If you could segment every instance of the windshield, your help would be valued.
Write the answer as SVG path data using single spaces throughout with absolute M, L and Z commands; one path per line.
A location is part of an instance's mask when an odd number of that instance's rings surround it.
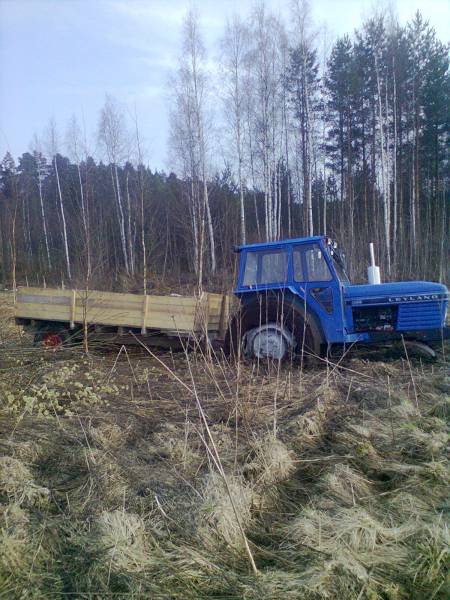
M 333 260 L 333 265 L 335 269 L 337 275 L 340 281 L 346 283 L 351 283 L 345 269 L 345 265 L 343 259 L 336 249 L 332 248 L 334 249 L 329 250 Z
M 325 238 L 325 242 L 328 252 L 332 259 L 334 268 L 339 280 L 344 283 L 350 283 L 349 277 L 346 272 L 346 268 L 344 254 L 338 251 L 338 244 L 333 240 L 329 238 Z

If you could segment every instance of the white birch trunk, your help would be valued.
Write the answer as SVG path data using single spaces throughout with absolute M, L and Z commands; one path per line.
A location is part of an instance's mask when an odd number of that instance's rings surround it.
M 273 189 L 273 233 L 274 239 L 278 239 L 278 222 L 277 218 L 278 214 L 278 201 L 279 197 L 278 190 L 278 169 L 276 166 L 273 177 L 274 184 Z
M 303 92 L 305 99 L 305 120 L 306 150 L 307 148 L 306 163 L 302 166 L 307 175 L 307 181 L 306 192 L 308 236 L 313 236 L 314 227 L 313 226 L 312 192 L 312 170 L 311 166 L 312 148 L 312 138 L 310 128 L 309 92 L 309 89 L 307 77 L 307 66 L 305 53 L 303 53 L 304 88 Z
M 207 183 L 206 178 L 204 176 L 204 184 L 203 188 L 205 200 L 206 214 L 208 227 L 208 231 L 210 243 L 211 263 L 211 272 L 214 274 L 216 271 L 216 263 L 215 242 L 213 226 L 210 208 Z
M 113 173 L 113 177 L 115 181 L 116 196 L 119 212 L 119 222 L 121 242 L 122 250 L 124 258 L 126 273 L 130 275 L 127 247 L 126 242 L 125 227 L 125 223 L 120 187 L 118 173 L 118 169 L 116 164 L 112 165 Z
M 278 209 L 277 222 L 278 226 L 277 233 L 277 238 L 279 239 L 281 238 L 281 234 L 282 208 L 282 191 L 281 178 L 280 169 L 278 169 L 278 196 L 279 194 L 278 203 Z
M 46 248 L 47 259 L 49 270 L 52 267 L 51 262 L 48 237 L 47 226 L 45 211 L 43 197 L 41 172 L 39 164 L 38 159 L 36 159 L 37 170 L 38 174 L 38 186 L 40 202 L 41 213 L 45 244 Z
M 132 231 L 131 216 L 131 202 L 129 188 L 129 173 L 127 173 L 126 180 L 127 203 L 128 215 L 128 223 L 127 221 L 128 229 L 128 249 L 129 263 L 131 275 L 134 275 L 134 247 Z
M 68 279 L 71 280 L 71 269 L 69 252 L 67 230 L 63 199 L 62 194 L 56 156 L 55 154 L 54 159 L 55 170 L 60 206 L 61 216 L 63 228 L 63 236 L 65 252 Z
M 87 261 L 87 278 L 89 279 L 91 275 L 91 263 L 90 240 L 89 227 L 87 215 L 87 211 L 85 202 L 85 198 L 81 174 L 80 164 L 81 163 L 77 162 L 77 166 L 79 181 L 81 202 L 81 206 L 83 226 L 84 230 L 86 243 Z
M 326 163 L 324 159 L 323 172 L 324 183 L 323 200 L 323 227 L 322 234 L 325 235 L 327 234 L 327 180 Z
M 250 120 L 250 111 L 247 105 L 246 114 L 247 112 L 248 145 L 249 153 L 250 167 L 252 182 L 253 194 L 255 217 L 258 240 L 262 239 L 261 238 L 261 233 L 259 216 L 257 202 L 256 191 L 255 193 L 256 185 L 255 176 L 254 155 L 254 151 L 252 139 L 252 130 Z
M 386 248 L 386 260 L 388 273 L 390 273 L 390 210 L 388 192 L 386 181 L 388 175 L 387 170 L 385 145 L 384 132 L 385 127 L 382 107 L 381 86 L 377 55 L 375 57 L 375 66 L 377 85 L 379 129 L 381 157 L 381 175 L 382 181 L 383 203 L 384 229 Z
M 242 174 L 242 155 L 241 136 L 240 115 L 236 114 L 238 120 L 237 125 L 237 137 L 236 141 L 238 156 L 238 175 L 239 187 L 240 209 L 241 237 L 241 242 L 244 246 L 246 243 L 246 228 L 245 213 L 244 196 Z
M 199 259 L 200 255 L 199 250 L 198 220 L 197 213 L 196 200 L 194 192 L 194 183 L 191 178 L 191 187 L 190 204 L 189 202 L 192 222 L 192 228 L 194 240 L 194 269 L 197 276 L 199 275 Z

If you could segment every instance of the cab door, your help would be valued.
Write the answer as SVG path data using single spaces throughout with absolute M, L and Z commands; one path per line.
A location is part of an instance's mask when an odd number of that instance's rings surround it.
M 313 312 L 319 318 L 328 343 L 339 342 L 343 341 L 343 324 L 340 285 L 331 267 L 328 255 L 317 242 L 293 245 L 292 254 L 292 268 L 293 282 L 298 294 L 306 304 L 306 308 Z

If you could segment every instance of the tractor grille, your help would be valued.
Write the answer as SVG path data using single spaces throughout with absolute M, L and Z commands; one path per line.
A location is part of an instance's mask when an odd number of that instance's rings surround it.
M 441 304 L 438 302 L 409 302 L 399 305 L 397 327 L 398 330 L 412 330 L 438 328 L 442 327 L 441 316 Z

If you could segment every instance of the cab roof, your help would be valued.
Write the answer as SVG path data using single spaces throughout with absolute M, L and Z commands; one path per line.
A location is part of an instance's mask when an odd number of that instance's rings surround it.
M 322 235 L 320 236 L 315 236 L 299 238 L 293 238 L 281 240 L 270 242 L 249 244 L 238 246 L 236 247 L 236 251 L 239 252 L 243 250 L 259 250 L 267 248 L 275 247 L 279 247 L 285 245 L 290 245 L 300 243 L 317 242 L 326 238 L 327 236 Z

